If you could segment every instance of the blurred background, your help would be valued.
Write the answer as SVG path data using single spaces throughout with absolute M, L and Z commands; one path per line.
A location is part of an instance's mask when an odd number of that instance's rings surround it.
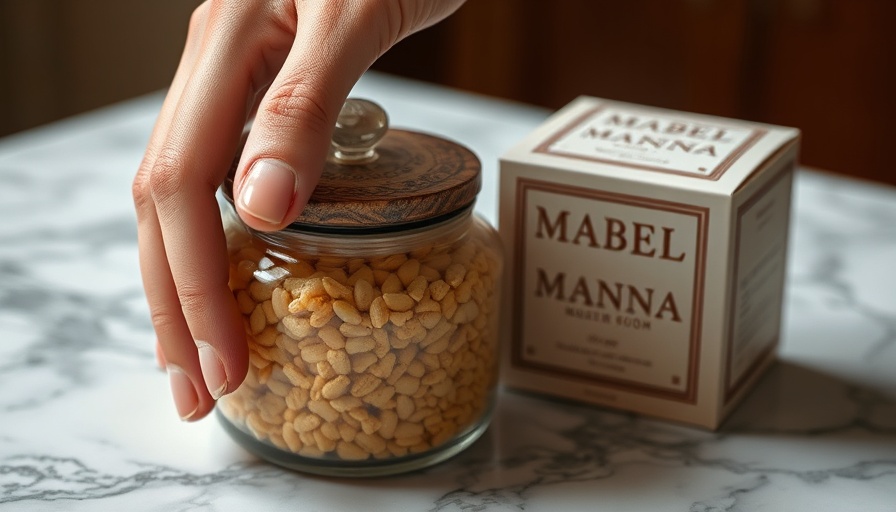
M 896 143 L 896 0 L 470 0 L 451 18 L 400 43 L 373 66 L 377 70 L 555 110 L 582 94 L 677 109 L 798 127 L 803 130 L 802 159 L 803 165 L 896 185 L 896 167 L 890 162 L 890 144 Z M 0 137 L 166 87 L 172 77 L 185 38 L 188 19 L 199 0 L 0 0 Z

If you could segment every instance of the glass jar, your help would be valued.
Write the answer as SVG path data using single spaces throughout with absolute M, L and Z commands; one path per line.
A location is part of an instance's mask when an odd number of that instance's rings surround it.
M 429 135 L 386 129 L 385 114 L 369 101 L 348 100 L 335 130 L 333 156 L 302 216 L 282 232 L 257 232 L 242 224 L 229 200 L 222 207 L 230 258 L 230 284 L 245 320 L 251 359 L 247 378 L 236 391 L 219 399 L 218 414 L 230 435 L 248 450 L 276 464 L 311 473 L 342 476 L 375 476 L 414 470 L 445 460 L 472 444 L 488 427 L 495 399 L 498 365 L 498 298 L 502 260 L 500 242 L 493 228 L 472 212 L 479 185 L 479 162 L 465 147 Z

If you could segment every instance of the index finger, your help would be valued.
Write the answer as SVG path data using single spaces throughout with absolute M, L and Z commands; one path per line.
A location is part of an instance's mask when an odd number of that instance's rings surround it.
M 247 99 L 253 94 L 251 47 L 238 37 L 247 27 L 233 26 L 241 21 L 211 11 L 210 16 L 220 18 L 210 20 L 204 45 L 215 50 L 201 52 L 181 93 L 151 169 L 150 184 L 163 244 L 164 258 L 156 258 L 156 266 L 167 266 L 176 291 L 176 297 L 164 297 L 166 304 L 177 302 L 188 331 L 160 340 L 167 359 L 180 358 L 184 362 L 172 361 L 176 366 L 180 366 L 191 381 L 200 385 L 203 381 L 214 398 L 230 392 L 241 383 L 247 371 L 248 353 L 243 323 L 228 283 L 229 272 L 226 246 L 216 192 L 228 169 L 246 118 Z M 196 413 L 200 417 L 209 411 L 204 408 Z

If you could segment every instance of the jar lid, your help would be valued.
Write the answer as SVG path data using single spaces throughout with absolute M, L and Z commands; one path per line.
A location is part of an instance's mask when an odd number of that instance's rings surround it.
M 443 138 L 423 133 L 389 128 L 387 115 L 379 105 L 367 100 L 350 98 L 344 104 L 334 131 L 330 156 L 314 191 L 302 213 L 288 228 L 318 232 L 368 232 L 401 230 L 440 221 L 471 207 L 481 186 L 481 166 L 477 157 L 466 147 Z

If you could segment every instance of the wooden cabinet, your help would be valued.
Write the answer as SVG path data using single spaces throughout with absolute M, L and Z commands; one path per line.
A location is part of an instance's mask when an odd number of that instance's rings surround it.
M 803 129 L 802 164 L 896 184 L 896 168 L 890 162 L 892 140 L 896 139 L 896 58 L 896 0 L 469 0 L 453 17 L 405 40 L 374 65 L 376 69 L 551 108 L 559 108 L 577 95 L 586 94 L 645 104 L 793 126 Z M 165 87 L 172 77 L 185 38 L 188 17 L 200 0 L 0 0 L 0 135 Z
M 186 36 L 189 14 L 201 2 L 194 0 L 0 0 L 0 136 L 166 87 L 173 76 Z
M 410 37 L 382 58 L 374 68 L 473 91 L 557 109 L 578 95 L 585 94 L 665 107 L 799 127 L 803 130 L 802 164 L 896 184 L 896 167 L 890 161 L 890 141 L 896 138 L 896 3 L 889 0 L 592 0 L 469 0 L 456 14 L 438 26 Z

